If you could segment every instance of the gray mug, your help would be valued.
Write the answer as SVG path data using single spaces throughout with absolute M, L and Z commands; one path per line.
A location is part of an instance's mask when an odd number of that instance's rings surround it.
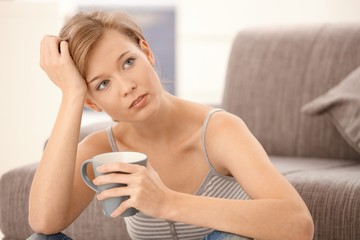
M 113 183 L 96 186 L 88 177 L 86 169 L 88 164 L 90 163 L 93 165 L 93 169 L 95 177 L 97 177 L 104 174 L 96 171 L 96 168 L 106 163 L 118 162 L 122 162 L 143 165 L 141 166 L 146 166 L 147 158 L 145 154 L 137 152 L 111 152 L 100 154 L 95 156 L 91 159 L 84 161 L 81 167 L 81 175 L 85 183 L 93 190 L 97 193 L 101 193 L 103 191 L 107 189 L 126 186 L 126 184 Z M 114 210 L 116 210 L 123 201 L 129 199 L 129 196 L 120 196 L 106 199 L 102 201 L 103 212 L 105 216 L 110 216 Z M 134 208 L 130 208 L 121 214 L 122 217 L 126 217 L 134 215 L 139 211 Z

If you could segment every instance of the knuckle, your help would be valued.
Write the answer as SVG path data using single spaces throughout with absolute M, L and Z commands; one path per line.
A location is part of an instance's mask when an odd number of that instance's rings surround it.
M 50 35 L 44 35 L 41 41 L 43 42 L 47 41 L 50 37 Z
M 40 66 L 43 70 L 48 71 L 50 70 L 51 66 L 49 63 L 45 62 L 41 62 L 40 65 Z
M 126 209 L 132 207 L 137 208 L 137 198 L 135 194 L 134 196 L 132 195 L 129 199 L 123 202 L 126 208 Z
M 116 162 L 115 164 L 114 162 L 114 167 L 119 170 L 123 168 L 123 163 L 121 162 Z
M 148 172 L 147 168 L 143 166 L 139 165 L 137 167 L 137 172 L 138 172 L 140 176 L 146 176 Z
M 133 200 L 130 206 L 130 203 L 128 207 L 128 208 L 132 207 L 138 209 L 139 207 L 138 202 L 135 200 Z
M 146 181 L 147 183 L 147 176 L 143 174 L 139 174 L 138 179 L 137 177 L 137 182 L 139 185 L 143 185 Z
M 133 200 L 136 204 L 139 200 L 140 198 L 141 200 L 144 196 L 146 199 L 146 192 L 143 188 L 139 187 L 135 189 L 134 189 L 132 194 L 131 196 L 132 202 Z
M 44 65 L 43 61 L 41 61 L 40 60 L 39 65 L 42 69 L 44 69 Z
M 147 172 L 147 168 L 145 166 L 139 165 L 138 164 L 140 171 L 145 172 Z

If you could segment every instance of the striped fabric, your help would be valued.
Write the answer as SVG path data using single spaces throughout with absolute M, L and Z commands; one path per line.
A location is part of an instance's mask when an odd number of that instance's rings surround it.
M 151 239 L 155 239 L 159 240 L 163 239 L 188 240 L 201 239 L 213 231 L 213 229 L 205 228 L 191 225 L 183 223 L 170 221 L 162 219 L 158 219 L 147 216 L 140 212 L 139 213 L 131 217 L 124 218 L 127 226 L 128 233 L 133 240 Z M 203 124 L 202 137 L 202 141 L 205 157 L 209 165 L 209 171 L 203 182 L 194 195 L 230 199 L 250 199 L 238 183 L 233 177 L 224 176 L 217 173 L 211 164 L 206 153 L 205 140 L 206 127 L 213 113 L 222 110 L 220 109 L 212 109 L 207 115 Z M 114 151 L 119 151 L 115 142 L 111 127 L 106 129 L 113 152 Z

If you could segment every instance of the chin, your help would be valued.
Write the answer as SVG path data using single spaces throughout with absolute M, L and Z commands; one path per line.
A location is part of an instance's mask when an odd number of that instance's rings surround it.
M 148 105 L 148 106 L 145 107 L 140 109 L 132 110 L 131 109 L 129 110 L 127 115 L 125 117 L 122 113 L 121 116 L 113 117 L 112 118 L 114 122 L 123 122 L 136 123 L 140 123 L 145 122 L 151 119 L 155 116 L 157 115 L 159 108 L 156 108 L 158 107 Z

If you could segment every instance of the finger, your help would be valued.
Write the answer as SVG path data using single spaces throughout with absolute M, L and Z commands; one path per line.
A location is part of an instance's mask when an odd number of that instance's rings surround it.
M 61 40 L 60 38 L 55 36 L 50 36 L 50 34 L 47 38 L 47 46 L 49 53 L 53 56 L 58 56 L 60 53 L 59 49 L 59 45 Z
M 41 41 L 40 44 L 40 54 L 41 58 L 43 58 L 45 51 L 46 40 L 47 36 L 44 36 Z
M 108 189 L 103 191 L 97 195 L 97 199 L 101 201 L 110 198 L 118 197 L 131 196 L 131 195 L 133 191 L 131 188 L 124 186 L 122 187 L 117 187 Z
M 62 55 L 66 56 L 70 56 L 69 51 L 69 46 L 68 42 L 63 40 L 64 41 L 61 41 L 59 46 L 59 50 L 61 54 Z
M 40 46 L 40 64 L 41 66 L 45 64 L 48 60 L 49 54 L 49 42 L 53 41 L 54 36 L 46 35 L 45 35 L 41 41 Z
M 102 185 L 111 183 L 128 184 L 131 180 L 132 176 L 128 174 L 116 173 L 111 173 L 107 174 L 101 175 L 92 180 L 95 185 Z
M 53 36 L 49 35 L 45 35 L 47 36 L 44 36 L 41 42 L 41 49 L 40 47 L 41 55 L 42 59 L 46 61 L 50 58 L 59 55 L 59 47 L 60 38 Z
M 108 163 L 104 164 L 97 168 L 97 171 L 103 173 L 114 172 L 133 173 L 137 172 L 144 168 L 143 166 L 137 164 L 133 164 L 120 162 L 116 162 L 112 163 Z
M 111 215 L 112 218 L 115 218 L 119 216 L 128 209 L 132 207 L 134 207 L 133 201 L 134 201 L 131 197 L 127 200 L 122 202 L 119 207 L 115 210 L 114 211 Z

